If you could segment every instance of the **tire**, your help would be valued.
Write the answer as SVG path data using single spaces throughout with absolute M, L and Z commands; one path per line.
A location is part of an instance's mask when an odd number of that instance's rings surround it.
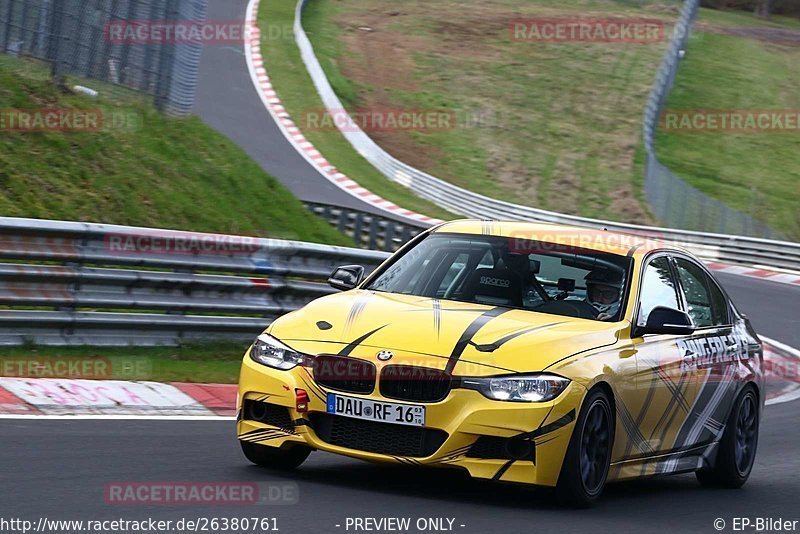
M 696 472 L 697 480 L 705 486 L 732 488 L 739 488 L 746 482 L 752 470 L 757 450 L 760 419 L 758 395 L 754 387 L 748 384 L 738 397 L 728 418 L 720 444 L 715 464 L 712 468 L 703 469 Z
M 291 470 L 300 466 L 307 458 L 311 452 L 311 448 L 301 445 L 295 445 L 285 449 L 273 447 L 242 441 L 240 441 L 243 453 L 248 460 L 254 464 L 261 467 L 280 470 Z
M 602 389 L 596 388 L 589 392 L 583 404 L 573 432 L 561 470 L 556 488 L 556 498 L 561 505 L 576 508 L 584 508 L 592 505 L 602 494 L 608 474 L 614 435 L 614 419 L 610 400 Z

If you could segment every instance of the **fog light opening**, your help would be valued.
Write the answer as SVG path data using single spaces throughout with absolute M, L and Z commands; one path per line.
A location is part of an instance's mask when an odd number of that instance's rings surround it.
M 506 444 L 506 451 L 511 459 L 523 459 L 532 456 L 534 444 L 530 441 L 520 438 L 516 438 L 514 439 L 509 439 Z
M 266 418 L 267 412 L 267 406 L 265 403 L 257 401 L 249 401 L 245 403 L 247 409 L 245 415 L 246 419 L 258 421 L 262 421 Z

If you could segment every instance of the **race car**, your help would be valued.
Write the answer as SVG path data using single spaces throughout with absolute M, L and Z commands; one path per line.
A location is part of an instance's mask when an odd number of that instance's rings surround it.
M 335 269 L 328 282 L 338 290 L 274 321 L 255 341 L 244 356 L 239 384 L 237 430 L 245 457 L 260 467 L 295 469 L 315 450 L 372 461 L 465 469 L 472 477 L 551 487 L 564 505 L 588 506 L 598 498 L 607 482 L 694 471 L 703 485 L 740 487 L 753 468 L 764 401 L 763 352 L 759 337 L 703 263 L 686 250 L 644 237 L 547 224 L 466 220 L 444 223 L 417 236 L 367 276 L 362 266 L 345 266 Z

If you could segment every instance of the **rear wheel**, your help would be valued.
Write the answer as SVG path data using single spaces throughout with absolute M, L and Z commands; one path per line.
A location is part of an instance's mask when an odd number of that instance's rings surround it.
M 590 392 L 585 400 L 571 438 L 556 488 L 556 496 L 561 504 L 573 507 L 587 507 L 597 500 L 602 492 L 608 475 L 613 439 L 613 419 L 610 401 L 601 389 L 595 389 Z
M 307 458 L 312 450 L 309 447 L 301 445 L 295 445 L 288 448 L 278 448 L 242 441 L 240 441 L 243 453 L 248 460 L 261 467 L 276 469 L 289 470 L 294 469 L 301 465 Z
M 751 386 L 747 386 L 736 401 L 727 422 L 723 436 L 720 442 L 716 462 L 713 468 L 700 470 L 695 474 L 702 485 L 735 488 L 739 488 L 746 482 L 752 470 L 757 449 L 759 424 L 759 404 L 756 390 Z

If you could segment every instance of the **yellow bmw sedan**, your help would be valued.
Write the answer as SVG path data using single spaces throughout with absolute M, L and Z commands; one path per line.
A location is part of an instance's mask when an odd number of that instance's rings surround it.
M 295 469 L 315 450 L 372 461 L 465 469 L 472 477 L 552 487 L 562 503 L 584 507 L 597 499 L 608 481 L 695 471 L 702 484 L 737 487 L 745 483 L 753 467 L 764 400 L 762 344 L 746 318 L 738 311 L 711 273 L 689 252 L 661 242 L 628 235 L 546 224 L 473 221 L 447 222 L 417 236 L 367 277 L 362 266 L 342 266 L 334 271 L 328 282 L 342 292 L 320 298 L 270 324 L 245 354 L 239 383 L 237 431 L 245 456 L 260 467 Z

